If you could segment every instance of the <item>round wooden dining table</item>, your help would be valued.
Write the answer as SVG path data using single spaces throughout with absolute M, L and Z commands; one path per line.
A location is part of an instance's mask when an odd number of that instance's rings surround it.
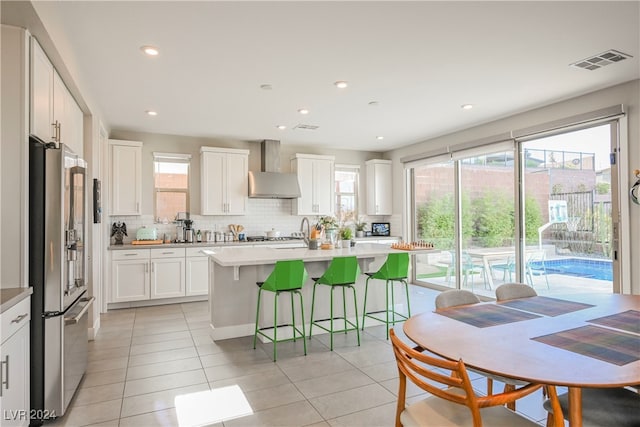
M 485 327 L 478 327 L 436 312 L 427 312 L 413 316 L 404 323 L 403 330 L 407 337 L 425 349 L 450 360 L 462 359 L 467 366 L 498 375 L 535 383 L 568 387 L 569 401 L 569 425 L 573 427 L 582 426 L 582 412 L 581 389 L 585 387 L 602 388 L 620 387 L 640 384 L 640 359 L 621 365 L 609 362 L 534 340 L 535 338 L 590 325 L 595 326 L 591 320 L 628 311 L 640 310 L 640 295 L 600 294 L 553 296 L 553 299 L 583 303 L 591 306 L 564 314 L 552 316 L 542 315 L 529 319 Z M 640 337 L 637 332 L 619 331 L 628 334 Z M 503 305 L 503 303 L 490 302 L 481 304 Z M 637 350 L 640 357 L 640 344 Z

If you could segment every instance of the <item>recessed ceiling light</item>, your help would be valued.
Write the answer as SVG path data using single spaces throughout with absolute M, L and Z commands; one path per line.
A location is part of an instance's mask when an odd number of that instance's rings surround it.
M 337 81 L 333 84 L 338 88 L 342 89 L 348 87 L 348 82 L 346 81 Z
M 280 130 L 282 130 L 286 129 L 286 126 L 284 125 L 277 125 L 276 128 Z
M 301 114 L 309 114 L 309 110 L 304 108 L 300 109 L 297 111 Z
M 150 116 L 157 116 L 158 113 L 156 111 L 150 110 L 146 110 L 145 113 Z
M 461 105 L 461 108 L 465 110 L 469 110 L 473 108 L 473 105 L 471 104 L 465 104 Z
M 157 47 L 148 45 L 149 46 L 143 46 L 140 48 L 146 55 L 151 56 L 156 56 L 159 54 L 159 50 Z
M 379 140 L 383 140 L 384 138 L 384 136 L 376 136 L 376 139 Z

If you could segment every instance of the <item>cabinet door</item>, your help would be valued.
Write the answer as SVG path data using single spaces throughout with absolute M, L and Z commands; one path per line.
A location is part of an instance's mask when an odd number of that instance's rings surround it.
M 205 152 L 201 154 L 201 215 L 222 215 L 226 213 L 225 174 L 225 153 Z
M 241 154 L 227 154 L 226 159 L 226 200 L 227 206 L 226 213 L 230 215 L 242 215 L 246 214 L 246 210 L 248 195 L 248 156 Z
M 122 145 L 112 144 L 111 169 L 111 215 L 141 215 L 141 167 L 142 147 L 134 145 Z
M 296 209 L 294 210 L 297 215 L 314 215 L 318 214 L 316 211 L 314 184 L 314 179 L 313 160 L 305 159 L 295 159 L 292 163 L 293 169 L 297 174 L 299 184 L 301 192 L 301 197 L 297 199 L 295 203 Z
M 66 108 L 67 98 L 71 96 L 68 95 L 68 91 L 58 73 L 54 71 L 53 76 L 53 122 L 59 127 L 57 132 L 58 142 L 64 143 L 68 145 L 69 135 L 69 120 Z
M 186 296 L 199 295 L 208 295 L 209 279 L 209 257 L 188 257 L 186 260 Z
M 112 261 L 112 279 L 111 296 L 109 302 L 119 302 L 143 300 L 149 299 L 150 295 L 149 280 L 149 262 L 147 258 L 144 260 Z
M 51 141 L 54 134 L 52 125 L 53 121 L 53 82 L 54 68 L 44 52 L 34 38 L 31 38 L 31 85 L 30 128 L 31 132 L 45 141 Z
M 0 408 L 2 408 L 2 426 L 28 426 L 28 411 L 30 407 L 29 388 L 30 369 L 29 364 L 29 323 L 27 323 L 2 344 L 0 352 L 1 367 L 0 400 Z
M 180 258 L 173 258 L 151 259 L 151 299 L 163 298 L 180 297 L 185 296 L 185 257 Z
M 314 173 L 314 187 L 316 211 L 316 215 L 334 215 L 334 206 L 335 202 L 334 198 L 335 188 L 334 162 L 327 160 L 316 160 L 313 165 Z
M 393 211 L 392 201 L 393 197 L 392 192 L 392 164 L 386 163 L 373 163 L 367 164 L 367 215 L 391 215 Z

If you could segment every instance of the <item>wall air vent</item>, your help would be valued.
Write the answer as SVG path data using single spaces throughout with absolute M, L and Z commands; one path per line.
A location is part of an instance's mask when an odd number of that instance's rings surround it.
M 577 68 L 587 69 L 592 71 L 603 67 L 632 57 L 631 55 L 612 49 L 596 55 L 573 63 L 569 65 Z
M 312 131 L 318 129 L 319 126 L 315 125 L 303 124 L 299 124 L 293 127 L 294 130 L 300 129 L 303 130 L 308 130 Z

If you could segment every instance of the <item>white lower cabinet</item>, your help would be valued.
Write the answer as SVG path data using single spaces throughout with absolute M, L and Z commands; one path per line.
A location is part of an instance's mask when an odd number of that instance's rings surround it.
M 111 294 L 108 302 L 124 302 L 150 299 L 149 276 L 149 266 L 150 250 L 146 249 L 134 250 L 112 251 L 112 279 Z
M 186 296 L 207 295 L 209 286 L 209 261 L 208 257 L 205 256 L 201 257 L 186 257 Z
M 112 268 L 111 291 L 108 302 L 115 303 L 194 296 L 207 295 L 209 286 L 208 257 L 200 251 L 203 247 L 196 248 L 167 248 L 131 250 L 112 250 Z
M 185 260 L 184 255 L 180 258 L 165 258 L 151 259 L 151 299 L 180 297 L 185 295 Z
M 30 298 L 26 298 L 2 314 L 0 320 L 2 331 L 2 342 L 0 348 L 0 413 L 3 426 L 27 426 L 29 422 L 30 398 L 30 339 Z

